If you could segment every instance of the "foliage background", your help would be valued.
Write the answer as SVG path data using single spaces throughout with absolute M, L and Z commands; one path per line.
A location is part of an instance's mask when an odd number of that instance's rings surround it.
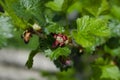
M 0 33 L 0 46 L 1 48 L 5 46 L 14 46 L 21 47 L 27 49 L 32 50 L 29 57 L 27 63 L 26 61 L 26 66 L 28 66 L 28 68 L 31 68 L 33 63 L 33 58 L 37 53 L 38 52 L 45 52 L 44 55 L 45 55 L 51 59 L 59 69 L 63 71 L 64 72 L 50 74 L 52 73 L 43 72 L 44 75 L 51 78 L 51 80 L 62 80 L 66 79 L 77 80 L 77 79 L 84 80 L 120 80 L 120 70 L 119 72 L 120 65 L 119 61 L 120 59 L 120 55 L 119 57 L 120 51 L 120 1 L 118 0 L 0 0 L 0 28 L 1 26 Z M 25 45 L 20 36 L 23 32 L 23 31 L 27 29 L 32 28 L 35 23 L 42 29 L 42 33 L 40 33 L 33 35 L 28 45 Z M 71 41 L 72 42 L 68 44 L 61 47 L 62 46 L 57 46 L 56 48 L 52 48 L 52 44 L 54 43 L 53 35 L 51 35 L 51 33 L 58 34 L 62 34 L 67 36 Z M 60 56 L 65 56 L 65 59 L 69 57 L 72 64 L 62 64 L 62 62 L 60 62 Z M 40 36 L 41 34 L 45 37 L 47 37 L 48 38 L 44 38 Z M 72 68 L 68 69 L 68 67 L 69 66 Z M 83 50 L 80 53 L 79 50 Z M 68 70 L 65 73 L 64 70 Z M 36 29 L 33 30 L 36 31 Z

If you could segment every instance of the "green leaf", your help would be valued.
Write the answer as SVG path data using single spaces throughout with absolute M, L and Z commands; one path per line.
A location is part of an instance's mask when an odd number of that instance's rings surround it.
M 82 0 L 82 4 L 84 9 L 94 16 L 97 16 L 98 8 L 100 7 L 101 1 L 102 0 L 91 0 L 93 1 L 86 0 Z M 93 4 L 94 2 L 94 6 Z
M 115 5 L 113 7 L 112 5 L 111 12 L 111 13 L 114 17 L 115 18 L 119 19 L 120 21 L 120 7 Z
M 103 12 L 108 10 L 109 9 L 109 5 L 107 0 L 91 0 L 93 1 L 86 0 L 82 0 L 82 4 L 84 9 L 94 16 L 98 16 L 103 13 Z M 93 4 L 94 2 L 94 6 Z
M 15 13 L 13 9 L 13 7 L 17 7 L 12 4 L 17 3 L 16 1 L 18 0 L 5 0 L 4 2 L 0 1 L 0 4 L 1 2 L 3 9 L 4 7 L 4 11 L 7 12 L 5 14 L 10 16 L 12 19 L 11 19 L 13 23 L 16 27 L 18 27 L 22 29 L 26 29 L 27 28 L 26 25 L 26 21 L 24 21 L 18 17 Z
M 105 11 L 109 10 L 109 4 L 107 0 L 102 0 L 101 5 L 98 9 L 97 16 L 98 16 L 104 12 Z
M 42 9 L 43 11 L 42 7 L 40 7 L 42 3 L 40 3 L 40 0 L 8 0 L 10 1 L 5 1 L 4 8 L 5 6 L 5 11 L 9 12 L 8 13 L 12 18 L 15 24 L 20 27 L 24 29 L 28 28 L 29 26 L 28 25 L 29 23 L 28 22 L 36 21 L 40 23 L 42 26 L 44 23 L 44 16 L 42 14 Z M 19 25 L 20 24 L 22 25 Z
M 66 30 L 63 29 L 65 28 L 61 26 L 56 23 L 51 23 L 53 24 L 48 25 L 45 29 L 46 34 L 55 33 L 62 33 Z
M 100 64 L 98 63 L 97 65 L 93 65 L 92 68 L 93 69 L 92 76 L 91 75 L 92 79 L 89 80 L 120 80 L 120 72 L 118 67 L 114 65 L 108 65 Z
M 84 47 L 88 47 L 93 46 L 95 41 L 93 40 L 95 40 L 93 35 L 93 37 L 92 37 L 85 34 L 84 33 L 79 35 L 77 32 L 73 32 L 72 34 L 76 42 Z
M 40 0 L 20 0 L 20 3 L 25 9 L 29 11 L 32 10 L 36 9 L 39 5 L 38 4 Z
M 90 47 L 94 46 L 99 38 L 104 38 L 109 36 L 110 35 L 110 31 L 107 26 L 107 21 L 105 20 L 103 20 L 99 18 L 90 18 L 89 16 L 85 16 L 81 18 L 78 18 L 76 22 L 77 22 L 77 30 L 72 32 L 72 35 L 76 42 L 84 47 Z
M 35 55 L 39 52 L 38 48 L 36 49 L 31 51 L 29 55 L 28 59 L 25 65 L 30 69 L 31 68 L 32 68 L 33 63 L 33 59 Z
M 50 56 L 51 60 L 55 60 L 60 56 L 68 56 L 71 52 L 69 48 L 65 47 L 60 47 L 58 48 L 51 53 Z
M 34 19 L 35 18 L 41 20 L 42 19 L 41 14 L 41 9 L 40 11 L 41 8 L 40 7 L 41 3 L 40 5 L 40 0 L 21 0 L 19 1 L 19 0 L 15 2 L 17 3 L 13 3 L 12 6 L 13 9 L 17 16 L 18 16 L 23 19 L 27 21 L 30 19 Z
M 101 68 L 100 69 L 99 65 L 94 65 L 90 68 L 92 68 L 92 74 L 91 78 L 93 78 L 89 80 L 101 80 L 100 77 L 102 73 Z
M 102 74 L 100 78 L 103 79 L 108 79 L 106 78 L 116 80 L 120 80 L 120 72 L 118 67 L 117 66 L 105 65 L 107 66 L 103 66 L 101 67 L 102 71 Z
M 120 52 L 119 54 L 120 51 L 120 47 L 114 49 L 110 49 L 108 46 L 104 46 L 104 48 L 105 52 L 106 52 L 113 56 L 120 56 Z M 110 44 L 111 44 L 111 43 L 110 42 Z M 118 45 L 119 45 L 119 44 L 118 43 Z
M 62 10 L 62 6 L 64 2 L 64 0 L 53 0 L 55 1 L 50 1 L 44 5 L 46 5 L 46 7 L 50 8 L 55 11 L 61 11 Z
M 82 6 L 79 4 L 80 1 L 79 0 L 64 0 L 64 2 L 62 6 L 62 11 L 66 13 L 69 7 L 71 7 L 74 4 L 74 10 L 75 10 L 79 8 L 79 5 Z M 77 5 L 76 7 L 75 5 Z M 73 3 L 76 3 L 76 4 Z M 78 4 L 77 4 L 78 3 Z
M 70 6 L 69 7 L 67 11 L 67 13 L 72 13 L 70 12 L 78 11 L 78 12 L 82 11 L 82 6 L 80 2 L 78 1 L 75 2 L 75 3 Z

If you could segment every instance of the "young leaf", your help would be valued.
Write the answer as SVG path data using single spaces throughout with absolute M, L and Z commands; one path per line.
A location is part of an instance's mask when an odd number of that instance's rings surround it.
M 50 56 L 51 60 L 55 60 L 60 56 L 68 56 L 71 52 L 69 48 L 65 47 L 60 47 L 58 48 L 51 53 Z
M 76 42 L 84 47 L 89 47 L 94 46 L 96 42 L 98 39 L 98 38 L 102 38 L 107 37 L 110 35 L 110 30 L 108 28 L 106 23 L 108 22 L 105 20 L 103 20 L 99 18 L 90 18 L 89 16 L 85 16 L 81 18 L 78 18 L 76 22 L 77 22 L 77 30 L 72 32 L 72 35 Z

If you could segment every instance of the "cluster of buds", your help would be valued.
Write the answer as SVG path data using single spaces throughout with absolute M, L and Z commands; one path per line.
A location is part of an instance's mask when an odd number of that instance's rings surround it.
M 59 58 L 53 62 L 55 62 L 56 63 L 61 65 L 56 67 L 59 67 L 61 71 L 69 69 L 73 64 L 72 59 L 71 61 L 70 57 L 63 56 L 59 56 Z
M 32 29 L 30 26 L 30 28 L 25 30 L 22 35 L 23 36 L 21 36 L 24 41 L 26 44 L 30 42 L 29 41 L 32 36 L 32 34 L 37 34 L 41 33 L 41 28 L 38 24 L 34 23 L 36 24 L 33 24 Z
M 66 44 L 70 43 L 69 42 L 69 40 L 67 36 L 62 34 L 54 34 L 54 37 L 55 41 L 52 46 L 54 48 L 58 46 L 60 46 L 60 47 L 65 45 Z

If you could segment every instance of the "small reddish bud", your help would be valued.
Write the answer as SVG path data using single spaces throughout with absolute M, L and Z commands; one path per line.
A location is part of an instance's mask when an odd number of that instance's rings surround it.
M 65 61 L 65 64 L 69 66 L 72 65 L 72 61 L 68 59 L 68 60 Z
M 54 36 L 53 36 L 55 40 L 55 41 L 52 46 L 53 48 L 57 46 L 64 46 L 62 45 L 68 44 L 69 40 L 68 42 L 68 37 L 62 34 L 54 34 Z

